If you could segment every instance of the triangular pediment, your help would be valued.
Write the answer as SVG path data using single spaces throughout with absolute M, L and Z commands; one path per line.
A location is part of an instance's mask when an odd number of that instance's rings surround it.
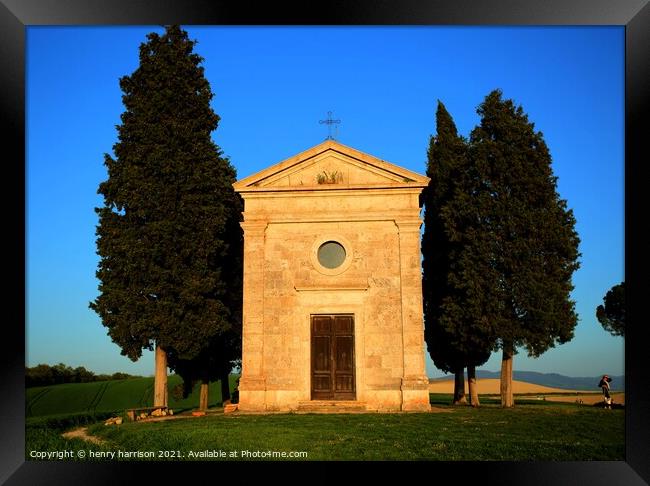
M 428 184 L 429 178 L 339 143 L 332 140 L 328 140 L 323 143 L 250 176 L 236 182 L 233 187 L 240 192 L 256 191 L 295 190 L 305 189 L 321 190 L 353 188 L 394 187 L 423 187 Z

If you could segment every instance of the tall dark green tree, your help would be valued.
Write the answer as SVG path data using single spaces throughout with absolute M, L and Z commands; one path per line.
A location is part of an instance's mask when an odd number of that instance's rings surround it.
M 472 405 L 478 406 L 478 397 L 475 387 L 475 367 L 484 363 L 489 357 L 492 343 L 489 328 L 481 318 L 480 295 L 473 295 L 481 275 L 477 273 L 468 280 L 468 272 L 473 272 L 473 264 L 470 252 L 473 242 L 468 232 L 472 219 L 459 217 L 459 208 L 465 207 L 465 212 L 470 213 L 465 206 L 471 204 L 472 181 L 468 173 L 467 141 L 458 133 L 452 118 L 442 103 L 438 101 L 436 116 L 437 134 L 429 140 L 427 175 L 431 180 L 424 192 L 424 219 L 425 225 L 422 243 L 423 265 L 423 294 L 425 329 L 425 338 L 429 353 L 437 368 L 455 374 L 454 403 L 465 403 L 464 369 L 467 365 L 470 382 L 470 394 Z
M 470 134 L 470 163 L 476 171 L 473 209 L 481 223 L 477 237 L 484 242 L 476 256 L 477 266 L 489 279 L 492 285 L 484 290 L 492 303 L 485 315 L 497 332 L 498 344 L 502 351 L 501 390 L 502 407 L 514 406 L 512 391 L 512 361 L 518 347 L 526 348 L 529 356 L 537 357 L 549 349 L 572 339 L 577 319 L 575 304 L 571 299 L 573 272 L 579 268 L 578 236 L 575 230 L 575 219 L 565 200 L 561 199 L 557 191 L 557 177 L 553 174 L 550 154 L 541 132 L 536 131 L 521 106 L 516 106 L 512 100 L 504 99 L 500 90 L 495 90 L 488 95 L 477 111 L 481 118 L 480 124 Z
M 100 184 L 98 191 L 104 198 L 104 205 L 96 209 L 99 219 L 97 238 L 99 295 L 90 305 L 100 316 L 112 340 L 121 347 L 121 353 L 136 361 L 144 349 L 157 349 L 156 357 L 171 355 L 176 359 L 191 360 L 199 356 L 211 340 L 238 327 L 241 310 L 241 270 L 242 234 L 238 225 L 243 205 L 231 185 L 236 179 L 236 171 L 210 136 L 220 122 L 210 105 L 213 95 L 202 66 L 202 58 L 194 52 L 195 42 L 178 26 L 167 26 L 163 34 L 151 33 L 140 47 L 140 65 L 133 73 L 120 79 L 125 109 L 118 127 L 118 141 L 113 147 L 114 156 L 104 155 L 109 178 Z M 166 401 L 166 361 L 157 364 L 156 406 Z
M 214 338 L 206 345 L 199 355 L 192 359 L 182 359 L 172 353 L 169 357 L 170 366 L 183 380 L 183 398 L 188 398 L 196 384 L 200 384 L 199 402 L 198 406 L 199 410 L 207 410 L 209 401 L 208 388 L 211 381 L 220 381 L 222 401 L 225 403 L 230 400 L 229 376 L 233 368 L 241 364 L 241 333 L 234 329 Z
M 625 281 L 612 287 L 606 294 L 603 299 L 604 305 L 598 305 L 596 312 L 596 317 L 606 331 L 615 336 L 625 336 Z

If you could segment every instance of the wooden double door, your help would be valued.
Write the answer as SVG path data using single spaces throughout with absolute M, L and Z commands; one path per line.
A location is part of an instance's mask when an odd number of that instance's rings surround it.
M 355 377 L 354 334 L 354 315 L 342 314 L 340 315 L 312 315 L 311 320 L 311 396 L 313 400 L 356 400 Z

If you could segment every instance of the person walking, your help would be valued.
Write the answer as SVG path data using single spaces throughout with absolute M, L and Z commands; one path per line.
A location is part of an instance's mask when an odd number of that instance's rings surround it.
M 611 404 L 610 387 L 609 383 L 613 380 L 607 375 L 603 375 L 600 381 L 598 386 L 601 387 L 604 397 L 605 409 L 611 409 Z

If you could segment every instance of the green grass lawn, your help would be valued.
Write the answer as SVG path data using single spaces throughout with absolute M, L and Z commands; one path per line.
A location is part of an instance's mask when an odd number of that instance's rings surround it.
M 147 406 L 153 406 L 153 377 L 86 383 L 78 383 L 65 384 L 43 387 L 35 387 L 26 389 L 26 417 L 34 417 L 66 414 L 114 412 L 123 411 L 128 408 Z M 198 407 L 199 397 L 199 385 L 195 386 L 192 394 L 185 399 L 175 400 L 172 391 L 174 386 L 182 382 L 181 378 L 175 374 L 168 377 L 169 405 L 172 409 L 180 411 Z M 209 406 L 216 406 L 222 403 L 220 382 L 212 382 L 209 388 Z M 231 375 L 230 382 L 232 391 L 237 375 Z
M 522 401 L 513 409 L 506 410 L 497 405 L 485 404 L 480 409 L 435 405 L 443 411 L 426 414 L 375 414 L 319 415 L 314 414 L 232 415 L 213 414 L 204 417 L 145 423 L 130 421 L 119 426 L 89 425 L 89 432 L 108 441 L 102 446 L 83 444 L 86 450 L 123 451 L 151 451 L 156 460 L 162 460 L 157 451 L 167 451 L 172 459 L 192 459 L 190 451 L 224 451 L 228 460 L 241 459 L 242 451 L 308 452 L 306 458 L 281 460 L 486 460 L 545 461 L 624 460 L 624 410 L 605 410 L 595 407 L 572 404 L 527 402 Z M 70 449 L 82 447 L 78 440 L 71 442 L 60 438 L 61 425 L 53 422 L 52 434 L 46 437 L 42 426 L 30 428 L 28 420 L 27 453 L 34 448 L 60 447 L 67 442 Z M 259 457 L 267 461 L 274 457 Z M 254 456 L 243 459 L 256 460 Z

